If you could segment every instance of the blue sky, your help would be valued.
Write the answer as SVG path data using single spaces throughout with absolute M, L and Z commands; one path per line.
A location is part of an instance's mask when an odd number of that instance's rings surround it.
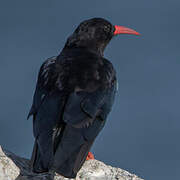
M 94 17 L 102 17 L 107 19 L 114 24 L 127 26 L 136 30 L 142 34 L 140 37 L 125 35 L 121 35 L 113 39 L 105 50 L 105 57 L 112 61 L 117 72 L 119 85 L 119 89 L 113 109 L 108 119 L 106 126 L 98 137 L 92 149 L 96 158 L 105 162 L 105 163 L 125 169 L 137 174 L 146 179 L 160 180 L 179 179 L 180 165 L 180 146 L 179 142 L 180 130 L 180 113 L 179 109 L 180 105 L 180 85 L 179 81 L 180 73 L 180 34 L 180 23 L 179 19 L 180 15 L 179 9 L 180 1 L 174 0 L 156 0 L 146 1 L 140 0 L 132 1 L 128 0 L 120 1 L 97 0 L 85 1 L 82 0 L 74 1 L 57 0 L 51 1 L 46 0 L 32 1 L 16 0 L 18 1 L 2 0 L 0 3 L 0 47 L 1 51 L 0 58 L 0 80 L 1 84 L 0 97 L 0 106 L 1 110 L 0 117 L 0 144 L 19 155 L 29 158 L 33 147 L 32 120 L 26 120 L 27 114 L 32 102 L 32 98 L 36 82 L 37 75 L 39 68 L 43 61 L 49 57 L 56 55 L 60 52 L 67 38 L 81 21 Z

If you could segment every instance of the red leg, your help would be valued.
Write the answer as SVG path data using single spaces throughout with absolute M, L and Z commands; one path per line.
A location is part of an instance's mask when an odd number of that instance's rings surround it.
M 86 160 L 95 159 L 94 155 L 90 152 L 89 151 L 86 159 Z

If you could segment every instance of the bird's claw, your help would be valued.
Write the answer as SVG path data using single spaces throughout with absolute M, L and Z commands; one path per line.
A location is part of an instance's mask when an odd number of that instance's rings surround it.
M 95 159 L 94 155 L 92 154 L 94 153 L 88 152 L 88 154 L 86 160 L 88 160 Z

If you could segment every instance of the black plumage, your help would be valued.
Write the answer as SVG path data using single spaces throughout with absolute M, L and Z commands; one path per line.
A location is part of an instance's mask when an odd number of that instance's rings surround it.
M 40 69 L 32 106 L 28 116 L 33 115 L 33 131 L 35 139 L 35 142 L 31 160 L 33 171 L 38 172 L 44 172 L 53 170 L 66 177 L 74 178 L 84 162 L 89 151 L 95 139 L 105 124 L 107 116 L 111 110 L 116 92 L 116 85 L 117 87 L 115 71 L 111 63 L 103 57 L 103 52 L 106 46 L 114 35 L 115 27 L 105 20 L 101 18 L 96 18 L 85 21 L 80 24 L 72 35 L 68 39 L 62 51 L 58 56 L 47 59 L 43 64 Z

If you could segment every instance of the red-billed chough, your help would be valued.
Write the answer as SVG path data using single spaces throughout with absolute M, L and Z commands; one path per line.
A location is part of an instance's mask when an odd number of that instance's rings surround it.
M 77 173 L 87 158 L 88 159 L 94 158 L 92 154 L 88 153 L 95 139 L 104 126 L 108 115 L 111 110 L 115 96 L 117 87 L 116 74 L 112 64 L 104 57 L 103 53 L 106 46 L 113 37 L 119 34 L 129 34 L 140 35 L 136 31 L 122 26 L 113 25 L 105 19 L 99 18 L 94 18 L 82 22 L 68 39 L 62 51 L 58 56 L 47 59 L 41 66 L 39 73 L 32 106 L 28 116 L 33 115 L 33 131 L 35 139 L 34 147 L 31 160 L 33 171 L 38 173 L 45 172 L 52 170 L 66 177 L 72 178 L 76 177 Z

